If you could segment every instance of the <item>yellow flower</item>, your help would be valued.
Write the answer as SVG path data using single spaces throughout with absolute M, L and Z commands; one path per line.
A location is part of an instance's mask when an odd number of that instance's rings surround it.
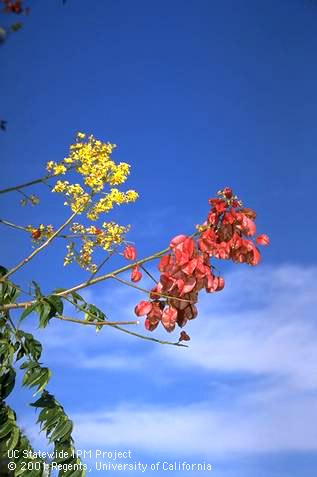
M 65 174 L 67 170 L 65 166 L 61 164 L 57 164 L 53 169 L 54 175 L 56 175 Z
M 69 183 L 68 181 L 62 181 L 58 180 L 52 190 L 52 192 L 64 192 L 66 190 Z
M 68 155 L 60 162 L 48 161 L 46 168 L 53 175 L 72 173 L 68 178 L 76 174 L 80 175 L 80 179 L 77 183 L 69 180 L 58 180 L 51 191 L 63 194 L 65 198 L 65 204 L 74 212 L 80 214 L 85 211 L 87 218 L 92 221 L 97 220 L 101 214 L 108 214 L 115 206 L 134 202 L 138 197 L 138 193 L 133 190 L 122 191 L 115 187 L 125 183 L 130 173 L 130 165 L 125 162 L 115 163 L 111 156 L 116 144 L 108 143 L 95 139 L 93 135 L 88 136 L 84 133 L 78 132 L 76 136 L 76 140 L 70 147 Z M 122 243 L 129 228 L 110 221 L 102 223 L 102 229 L 93 225 L 87 226 L 77 223 L 73 223 L 70 229 L 76 241 L 80 241 L 80 248 L 76 250 L 76 245 L 72 241 L 67 247 L 67 251 L 64 261 L 64 266 L 75 261 L 83 268 L 92 272 L 98 268 L 92 261 L 92 256 L 96 248 L 110 252 L 114 246 Z
M 67 169 L 64 164 L 59 164 L 53 161 L 49 161 L 46 166 L 46 169 L 50 172 L 54 174 L 52 175 L 56 175 L 65 174 L 67 170 Z

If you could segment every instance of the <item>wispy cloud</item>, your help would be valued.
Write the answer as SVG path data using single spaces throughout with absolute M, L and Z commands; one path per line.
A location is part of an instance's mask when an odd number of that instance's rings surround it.
M 257 271 L 253 277 L 246 271 L 233 272 L 228 278 L 228 291 L 219 296 L 214 306 L 212 305 L 213 297 L 204 297 L 200 305 L 200 315 L 192 327 L 193 340 L 190 349 L 181 356 L 172 349 L 160 349 L 161 353 L 172 356 L 174 365 L 185 367 L 192 366 L 219 372 L 241 372 L 278 377 L 299 388 L 308 389 L 317 389 L 317 325 L 314 314 L 317 306 L 317 268 L 307 269 L 291 266 L 274 268 L 263 268 Z
M 87 355 L 82 354 L 78 354 L 74 362 L 74 366 L 84 370 L 94 369 L 97 370 L 110 370 L 114 371 L 119 370 L 123 370 L 126 372 L 134 372 L 137 370 L 141 370 L 144 364 L 144 359 L 140 356 L 134 357 L 132 358 L 130 354 L 108 353 L 104 353 L 102 354 L 97 354 L 91 357 L 87 358 Z
M 215 410 L 207 403 L 184 406 L 145 406 L 137 408 L 126 405 L 110 411 L 74 415 L 76 426 L 76 438 L 82 446 L 113 448 L 117 446 L 128 447 L 139 451 L 152 453 L 164 453 L 170 456 L 181 455 L 213 455 L 231 452 L 253 452 L 317 450 L 317 432 L 315 424 L 317 417 L 317 410 L 313 399 L 307 398 L 298 402 L 294 400 L 255 406 L 243 401 L 238 404 Z
M 178 349 L 153 345 L 139 351 L 140 342 L 114 330 L 106 329 L 96 336 L 94 329 L 63 323 L 52 323 L 43 334 L 43 338 L 49 349 L 59 348 L 61 354 L 69 354 L 70 349 L 78 355 L 80 349 L 80 359 L 72 361 L 77 368 L 82 362 L 84 367 L 108 367 L 99 363 L 98 356 L 105 357 L 104 346 L 110 344 L 109 366 L 112 358 L 115 366 L 124 365 L 132 353 L 136 364 L 138 354 L 147 352 L 164 362 L 168 359 L 173 367 L 197 367 L 207 370 L 221 372 L 243 372 L 261 375 L 265 374 L 286 379 L 300 388 L 317 389 L 317 326 L 313 315 L 317 305 L 317 268 L 305 269 L 301 267 L 285 265 L 273 268 L 263 267 L 257 270 L 246 268 L 226 275 L 227 286 L 223 292 L 212 295 L 203 294 L 200 301 L 198 318 L 187 325 L 187 330 L 192 336 L 189 349 L 184 352 Z M 134 305 L 143 295 L 130 288 L 119 286 L 111 288 L 107 293 L 105 284 L 105 291 L 99 288 L 97 294 L 91 290 L 86 298 L 95 303 L 105 311 L 112 310 L 111 316 L 124 320 L 132 318 Z M 122 352 L 121 343 L 126 345 L 126 353 Z M 89 361 L 84 354 L 89 351 Z M 137 331 L 144 332 L 138 327 Z
M 128 402 L 121 402 L 119 407 L 113 406 L 93 412 L 78 412 L 75 416 L 77 438 L 81 446 L 126 446 L 148 452 L 163 452 L 169 454 L 215 454 L 231 452 L 262 452 L 284 450 L 317 450 L 317 432 L 315 424 L 317 417 L 316 397 L 317 393 L 317 327 L 314 314 L 317 303 L 317 268 L 285 265 L 277 267 L 263 267 L 256 270 L 245 267 L 226 276 L 227 286 L 222 293 L 203 296 L 199 308 L 199 316 L 186 328 L 193 338 L 187 350 L 151 345 L 144 347 L 136 340 L 121 338 L 117 341 L 112 333 L 112 346 L 104 352 L 104 339 L 84 329 L 79 331 L 73 343 L 68 340 L 67 352 L 60 349 L 59 355 L 66 359 L 66 354 L 75 353 L 78 359 L 72 359 L 73 366 L 84 370 L 95 369 L 107 372 L 119 369 L 123 372 L 142 371 L 145 386 L 151 385 L 151 368 L 147 373 L 143 365 L 144 361 L 159 363 L 153 376 L 161 375 L 161 379 L 172 382 L 182 376 L 184 382 L 198 381 L 196 375 L 201 372 L 201 386 L 211 384 L 218 399 L 199 398 L 190 392 L 179 406 L 167 393 L 163 400 L 135 401 L 132 395 Z M 111 295 L 102 294 L 89 297 L 100 306 L 107 306 L 113 298 L 121 317 L 125 317 L 135 302 L 136 294 L 130 289 L 118 290 Z M 59 327 L 53 340 L 48 336 L 52 353 L 58 344 L 58 333 L 64 333 L 64 327 Z M 248 377 L 248 387 L 239 386 L 242 377 Z M 181 394 L 181 389 L 174 390 Z

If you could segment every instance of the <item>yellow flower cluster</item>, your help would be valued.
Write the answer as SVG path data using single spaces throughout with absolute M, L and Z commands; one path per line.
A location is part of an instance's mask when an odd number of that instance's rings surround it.
M 67 181 L 62 181 L 58 180 L 54 187 L 53 186 L 52 192 L 63 192 L 69 198 L 64 203 L 64 205 L 69 205 L 72 211 L 79 214 L 83 212 L 91 201 L 91 196 L 87 193 L 83 189 L 80 184 L 71 184 Z
M 38 243 L 46 240 L 52 235 L 54 231 L 53 226 L 49 224 L 49 225 L 40 224 L 40 225 L 36 227 L 31 225 L 27 225 L 26 229 L 31 235 L 32 241 Z
M 52 173 L 53 176 L 58 175 L 65 174 L 67 170 L 67 169 L 64 164 L 59 164 L 53 161 L 49 161 L 47 164 L 47 168 L 48 172 Z
M 117 164 L 110 158 L 112 152 L 116 145 L 109 143 L 105 143 L 95 139 L 91 134 L 87 139 L 85 133 L 78 133 L 75 143 L 70 146 L 70 154 L 59 163 L 52 161 L 47 162 L 47 170 L 54 175 L 65 174 L 68 169 L 74 169 L 83 176 L 85 185 L 91 189 L 94 193 L 102 191 L 105 184 L 114 185 L 119 185 L 125 182 L 130 172 L 130 165 L 124 162 Z
M 104 213 L 108 213 L 115 205 L 120 205 L 122 204 L 137 201 L 138 195 L 134 190 L 129 190 L 126 192 L 122 192 L 115 188 L 112 188 L 108 194 L 103 197 L 92 206 L 86 216 L 91 220 L 97 220 L 100 214 Z
M 67 253 L 65 257 L 64 258 L 64 266 L 66 266 L 72 263 L 76 257 L 74 250 L 74 245 L 76 245 L 72 242 L 66 245 L 67 251 Z
M 78 253 L 75 248 L 75 243 L 73 242 L 67 245 L 67 253 L 64 260 L 64 264 L 65 266 L 75 261 L 83 268 L 93 272 L 96 270 L 97 266 L 92 263 L 92 256 L 95 249 L 99 247 L 108 252 L 111 252 L 112 246 L 121 244 L 124 239 L 124 234 L 128 232 L 130 226 L 123 226 L 119 225 L 114 222 L 104 222 L 101 230 L 94 226 L 85 227 L 81 224 L 75 222 L 71 227 L 71 231 L 76 235 L 82 239 L 82 246 Z
M 99 240 L 101 246 L 104 250 L 108 250 L 113 244 L 118 245 L 122 243 L 124 238 L 123 235 L 129 231 L 130 226 L 122 226 L 113 222 L 105 222 L 101 225 L 105 230 L 104 234 L 99 236 L 97 240 Z
M 80 184 L 71 184 L 67 181 L 58 180 L 52 190 L 54 192 L 63 193 L 69 198 L 64 204 L 70 206 L 72 211 L 80 213 L 88 208 L 87 214 L 87 218 L 91 220 L 96 220 L 101 213 L 108 213 L 114 206 L 135 201 L 138 197 L 137 191 L 131 190 L 122 192 L 115 188 L 111 188 L 109 192 L 103 192 L 105 185 L 113 186 L 123 184 L 127 179 L 130 172 L 130 168 L 129 164 L 122 162 L 116 164 L 111 158 L 111 154 L 116 145 L 109 143 L 105 143 L 95 139 L 92 135 L 88 137 L 83 133 L 78 133 L 75 143 L 70 146 L 70 154 L 59 163 L 52 161 L 47 162 L 47 170 L 54 175 L 64 174 L 68 171 L 74 170 L 82 176 L 83 180 L 83 185 L 89 189 L 85 190 Z M 101 192 L 104 196 L 92 204 L 92 197 Z
M 104 213 L 108 213 L 117 205 L 125 204 L 136 201 L 139 194 L 133 190 L 121 191 L 115 187 L 125 183 L 130 172 L 130 165 L 124 162 L 116 164 L 110 156 L 117 145 L 100 141 L 91 136 L 87 136 L 83 133 L 78 132 L 75 143 L 70 146 L 69 155 L 60 162 L 49 161 L 46 166 L 49 173 L 53 176 L 69 174 L 67 178 L 72 177 L 74 173 L 78 173 L 81 177 L 80 183 L 73 183 L 68 180 L 57 180 L 51 192 L 63 194 L 66 199 L 64 204 L 69 206 L 73 212 L 80 214 L 84 212 L 88 220 L 95 221 Z M 125 234 L 130 228 L 119 225 L 114 222 L 103 222 L 101 230 L 94 226 L 85 226 L 75 222 L 71 227 L 71 231 L 77 238 L 81 239 L 81 248 L 77 251 L 73 242 L 67 244 L 67 253 L 64 260 L 64 266 L 75 261 L 82 267 L 93 272 L 97 267 L 92 262 L 92 254 L 97 247 L 110 252 L 114 246 L 123 242 Z M 108 190 L 104 190 L 107 185 Z
M 86 238 L 83 241 L 81 249 L 80 248 L 79 258 L 78 262 L 81 267 L 92 272 L 93 272 L 97 269 L 96 268 L 95 264 L 92 264 L 93 241 Z

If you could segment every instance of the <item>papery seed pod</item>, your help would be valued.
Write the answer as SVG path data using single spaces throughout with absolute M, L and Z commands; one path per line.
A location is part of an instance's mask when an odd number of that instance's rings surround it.
M 136 306 L 134 311 L 137 316 L 144 316 L 150 313 L 152 309 L 152 304 L 151 302 L 142 300 Z
M 261 234 L 256 237 L 256 242 L 261 245 L 265 246 L 269 245 L 270 241 L 269 237 L 265 234 Z
M 140 281 L 142 277 L 142 274 L 139 269 L 138 265 L 135 265 L 132 270 L 131 275 L 131 281 L 136 282 Z
M 136 248 L 134 246 L 128 245 L 130 246 L 126 246 L 123 252 L 123 256 L 128 260 L 135 260 L 136 258 Z
M 179 338 L 179 342 L 184 341 L 188 341 L 190 340 L 190 336 L 184 331 L 181 331 Z

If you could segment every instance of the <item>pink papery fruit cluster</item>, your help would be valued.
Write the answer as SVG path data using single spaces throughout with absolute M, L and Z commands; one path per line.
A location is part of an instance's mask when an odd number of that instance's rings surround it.
M 224 289 L 224 279 L 214 273 L 214 267 L 210 264 L 211 258 L 230 260 L 237 263 L 245 263 L 255 266 L 260 262 L 260 252 L 253 240 L 256 233 L 256 227 L 255 223 L 256 213 L 251 209 L 242 207 L 242 203 L 232 192 L 231 188 L 227 187 L 218 192 L 218 197 L 210 199 L 209 203 L 211 207 L 206 220 L 202 225 L 197 226 L 197 232 L 192 236 L 178 235 L 172 239 L 169 246 L 170 252 L 161 257 L 158 268 L 161 273 L 159 282 L 151 291 L 148 301 L 140 301 L 135 308 L 136 316 L 145 316 L 145 328 L 150 331 L 155 330 L 160 321 L 167 332 L 172 332 L 176 326 L 184 327 L 188 321 L 194 319 L 197 315 L 196 305 L 199 293 L 203 289 L 210 294 Z M 262 234 L 255 238 L 256 244 L 269 245 L 269 236 Z M 178 341 L 188 340 L 189 336 L 182 332 Z M 134 277 L 138 270 L 133 268 L 131 280 L 136 281 Z

